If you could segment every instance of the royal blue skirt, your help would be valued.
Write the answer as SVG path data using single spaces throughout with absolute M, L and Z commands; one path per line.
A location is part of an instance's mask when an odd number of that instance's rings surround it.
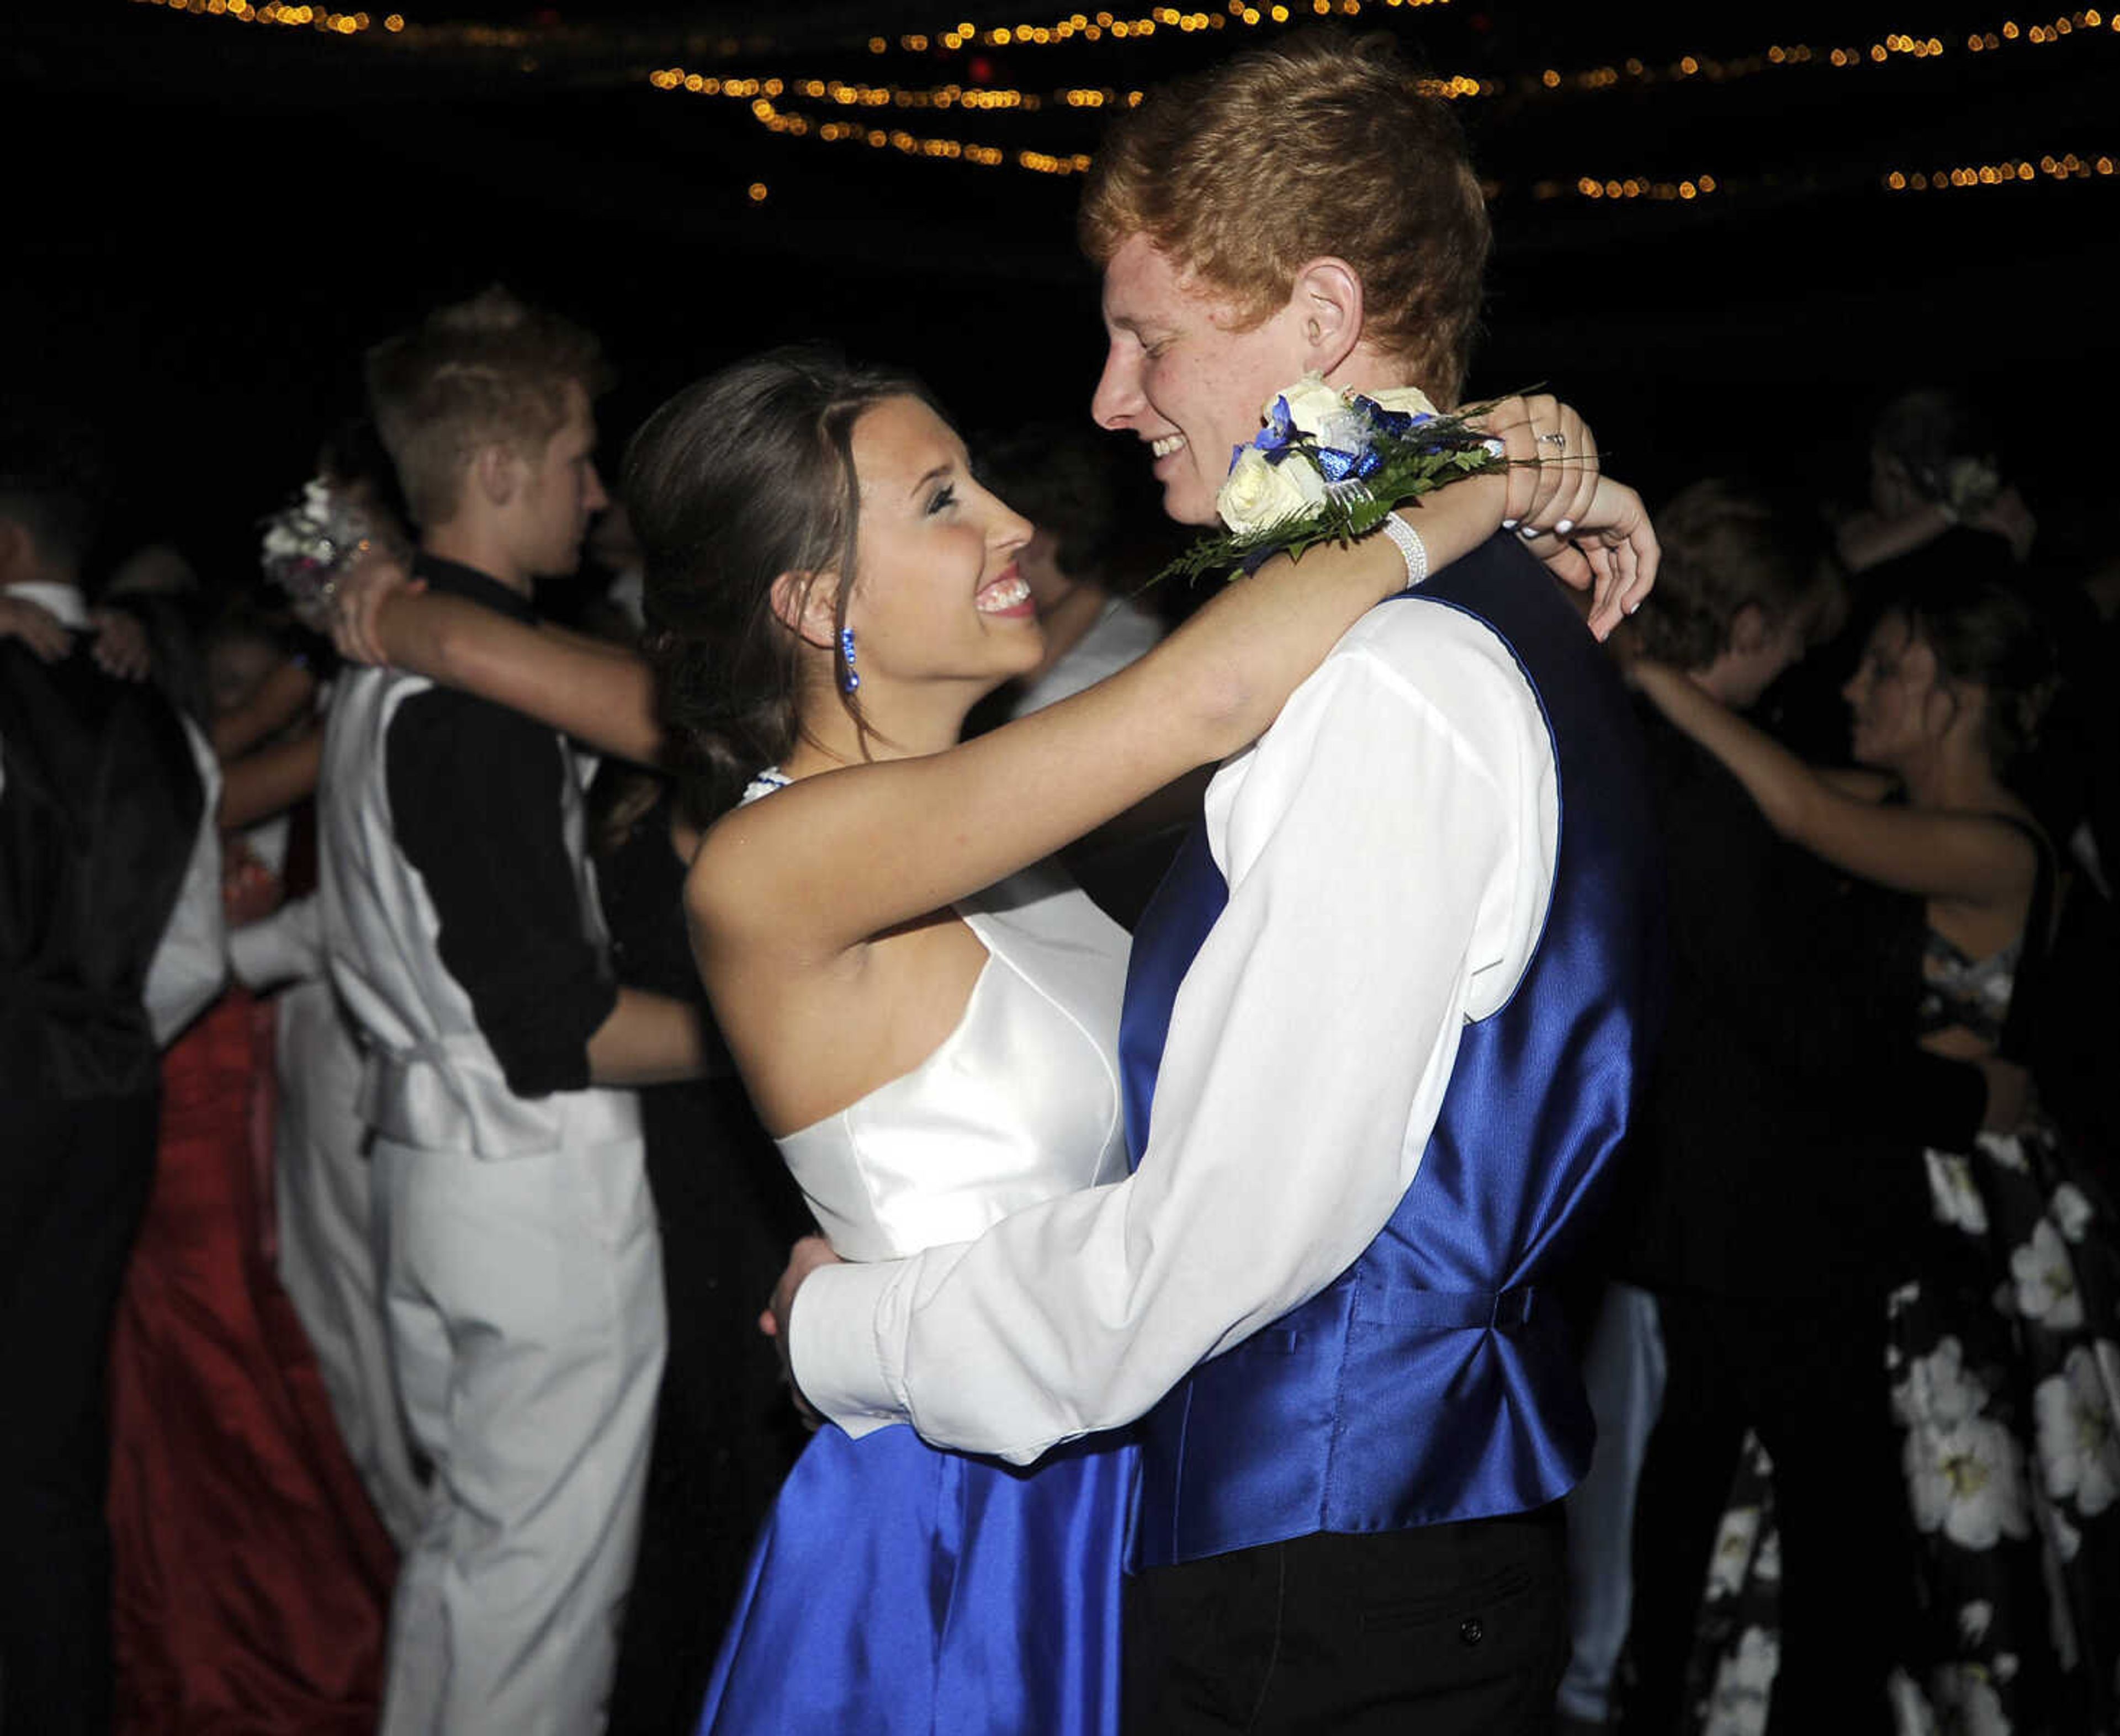
M 1134 1448 L 1109 1435 L 1058 1448 L 1030 1469 L 928 1447 L 909 1427 L 886 1427 L 856 1440 L 829 1426 L 814 1437 L 785 1483 L 759 1542 L 708 1693 L 700 1736 L 800 1736 L 813 1732 L 959 1736 L 1110 1736 L 1118 1729 L 1122 1571 L 1135 1469 Z

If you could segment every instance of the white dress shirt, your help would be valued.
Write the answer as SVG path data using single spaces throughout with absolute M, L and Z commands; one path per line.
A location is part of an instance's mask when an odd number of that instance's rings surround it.
M 1206 838 L 1230 897 L 1179 990 L 1157 1084 L 1149 1149 L 1131 1178 L 1019 1211 L 972 1242 L 936 1247 L 901 1260 L 825 1267 L 806 1280 L 792 1314 L 790 1350 L 800 1387 L 819 1409 L 853 1435 L 908 1419 L 929 1441 L 1027 1463 L 1058 1442 L 1138 1418 L 1192 1368 L 1318 1293 L 1353 1262 L 1384 1224 L 1411 1184 L 1438 1115 L 1465 1023 L 1499 1010 L 1529 963 L 1550 894 L 1559 828 L 1555 766 L 1541 709 L 1507 647 L 1485 626 L 1451 608 L 1401 601 L 1374 610 L 1346 635 L 1257 744 L 1220 768 L 1206 796 Z
M 202 811 L 179 895 L 151 963 L 142 998 L 157 1046 L 165 1047 L 213 1000 L 225 976 L 225 935 L 221 892 L 221 859 L 216 819 L 221 780 L 219 765 L 207 740 L 190 719 L 179 713 L 202 789 Z M 30 581 L 7 587 L 9 594 L 44 607 L 71 631 L 89 632 L 91 624 L 84 598 L 76 586 Z M 0 771 L 0 790 L 4 790 L 4 773 Z

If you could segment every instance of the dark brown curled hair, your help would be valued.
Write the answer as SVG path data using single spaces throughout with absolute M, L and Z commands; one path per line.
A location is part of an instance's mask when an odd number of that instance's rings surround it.
M 680 392 L 655 411 L 631 440 L 622 464 L 621 490 L 644 557 L 645 605 L 659 709 L 689 819 L 703 825 L 736 803 L 750 779 L 790 754 L 800 736 L 801 643 L 774 613 L 771 590 L 780 574 L 855 573 L 860 493 L 851 448 L 854 425 L 866 411 L 892 397 L 933 398 L 916 378 L 899 370 L 853 364 L 827 347 L 782 348 L 729 367 Z M 835 630 L 844 629 L 851 583 L 840 584 Z M 856 696 L 842 692 L 841 701 L 860 724 Z
M 1917 638 L 1930 648 L 1942 681 L 1984 689 L 1983 744 L 1997 776 L 2012 783 L 2025 763 L 2038 753 L 2045 722 L 2063 690 L 2057 642 L 2047 620 L 2016 587 L 1987 576 L 1969 563 L 1946 574 L 1932 577 L 1886 599 L 1882 613 L 1901 615 Z

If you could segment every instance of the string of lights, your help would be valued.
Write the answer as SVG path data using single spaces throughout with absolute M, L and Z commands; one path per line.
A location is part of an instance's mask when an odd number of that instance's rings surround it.
M 1910 61 L 1940 60 L 1956 49 L 1958 36 L 1891 33 L 1866 45 L 1815 47 L 1806 43 L 1777 44 L 1754 53 L 1723 59 L 1687 53 L 1671 62 L 1653 66 L 1639 56 L 1572 72 L 1550 68 L 1515 81 L 1518 94 L 1601 91 L 1627 85 L 1643 86 L 1700 81 L 1718 84 L 1777 70 L 1807 67 L 1849 71 Z M 2049 46 L 2071 39 L 2091 39 L 2120 31 L 2120 13 L 2109 18 L 2094 8 L 2022 27 L 2012 19 L 1990 30 L 1968 32 L 1962 44 L 1969 53 L 1993 53 L 2022 46 Z M 1494 95 L 1499 87 L 1491 81 L 1479 94 Z
M 1895 169 L 1881 177 L 1881 185 L 1891 193 L 1962 190 L 1979 187 L 2015 186 L 2034 183 L 2043 176 L 2056 182 L 2114 177 L 2120 166 L 2111 154 L 2087 158 L 2071 152 L 2057 158 L 2051 154 L 2042 156 L 2035 165 L 2029 158 L 1938 169 L 1932 171 Z
M 1719 83 L 1777 70 L 1814 67 L 1846 71 L 1900 62 L 1940 60 L 1959 46 L 1955 30 L 1949 35 L 1894 32 L 1866 44 L 1815 46 L 1807 43 L 1774 44 L 1754 53 L 1727 58 L 1688 53 L 1660 63 L 1637 55 L 1569 72 L 1554 67 L 1508 79 L 1479 79 L 1460 74 L 1437 82 L 1448 97 L 1559 95 L 1694 81 Z M 1151 36 L 1159 27 L 1196 32 L 1304 21 L 1312 16 L 1360 16 L 1365 0 L 1274 0 L 1262 7 L 1248 0 L 1226 0 L 1224 12 L 1188 12 L 1160 7 L 1144 16 L 1125 20 L 1109 12 L 1076 14 L 1050 24 L 976 26 L 968 20 L 937 32 L 867 39 L 871 53 L 961 52 L 976 47 L 1048 47 L 1071 42 Z M 2011 19 L 1995 29 L 1969 32 L 1962 39 L 1965 52 L 1992 53 L 2019 46 L 2046 46 L 2107 30 L 2120 33 L 2120 19 L 2090 8 L 2025 26 Z M 1449 0 L 1367 0 L 1372 9 L 1408 9 Z
M 295 28 L 307 27 L 320 33 L 351 36 L 368 31 L 374 24 L 392 35 L 405 30 L 407 22 L 402 15 L 393 12 L 378 19 L 365 12 L 339 12 L 323 7 L 267 0 L 262 5 L 251 4 L 251 0 L 134 0 L 134 3 L 143 3 L 194 16 L 222 17 L 239 22 Z
M 997 117 L 1053 109 L 1100 110 L 1139 104 L 1142 90 L 1081 84 L 1038 91 L 973 81 L 923 83 L 748 75 L 733 77 L 672 65 L 646 74 L 652 89 L 742 102 L 755 123 L 777 136 L 861 146 L 897 155 L 1059 176 L 1079 175 L 1091 165 L 1089 153 L 1023 148 L 864 118 L 862 112 L 889 109 L 900 114 L 965 113 Z M 1867 44 L 1825 48 L 1797 42 L 1726 60 L 1690 54 L 1654 66 L 1639 57 L 1574 72 L 1550 68 L 1504 80 L 1458 75 L 1427 81 L 1430 93 L 1453 100 L 1514 92 L 1529 97 L 1693 81 L 1721 82 L 1773 69 L 1803 67 L 1840 70 L 1939 59 L 1958 50 L 1983 55 L 2120 34 L 2120 17 L 2088 9 L 2027 25 L 2014 20 L 1960 37 L 1894 33 Z M 872 54 L 959 53 L 976 47 L 1045 47 L 1071 41 L 1134 40 L 1167 30 L 1187 35 L 1299 22 L 1305 16 L 1449 5 L 1446 0 L 1225 0 L 1220 12 L 1158 6 L 1137 16 L 1078 12 L 1047 23 L 980 26 L 965 19 L 936 33 L 867 39 Z M 412 47 L 447 40 L 475 45 L 492 33 L 483 26 L 408 26 L 402 13 L 345 12 L 281 0 L 133 0 L 175 12 L 356 38 L 375 29 Z M 1892 193 L 2112 179 L 2113 158 L 2070 155 L 1916 169 L 1895 167 L 1877 176 L 1876 184 Z M 1694 203 L 1731 189 L 1729 181 L 1704 173 L 1686 179 L 1586 176 L 1485 186 L 1489 197 Z M 734 56 L 739 44 L 693 40 L 693 48 Z M 748 189 L 753 203 L 765 202 L 763 181 Z M 830 105 L 823 114 L 803 112 L 802 102 Z
M 1122 40 L 1153 36 L 1159 27 L 1175 28 L 1186 34 L 1225 28 L 1230 21 L 1255 27 L 1267 21 L 1282 24 L 1290 21 L 1290 7 L 1277 3 L 1258 8 L 1246 0 L 1230 0 L 1226 15 L 1158 7 L 1145 16 L 1126 20 L 1104 12 L 1092 16 L 1077 12 L 1046 25 L 1031 23 L 980 26 L 967 20 L 932 32 L 908 34 L 897 38 L 896 46 L 907 53 L 926 53 L 937 47 L 951 53 L 974 47 L 1049 46 L 1079 39 L 1094 44 L 1106 36 Z M 1315 16 L 1360 16 L 1364 0 L 1299 0 L 1298 10 Z M 1370 0 L 1383 10 L 1411 10 L 1451 3 L 1449 0 Z M 887 53 L 893 45 L 890 38 L 874 35 L 867 44 L 872 53 Z
M 1089 109 L 1139 102 L 1141 92 L 1072 86 L 1047 93 L 980 84 L 930 86 L 772 78 L 727 81 L 681 67 L 657 70 L 649 81 L 659 90 L 778 97 L 777 86 L 843 105 L 1036 113 L 1049 104 Z M 1843 70 L 1886 64 L 1896 59 L 1931 60 L 1947 52 L 1941 37 L 1893 33 L 1865 47 L 1816 49 L 1807 44 L 1774 44 L 1757 54 L 1724 61 L 1686 54 L 1664 67 L 1651 67 L 1638 57 L 1570 74 L 1553 67 L 1517 81 L 1525 94 L 1606 90 L 1628 81 L 1646 83 L 1700 79 L 1718 82 L 1776 67 L 1817 66 Z M 957 49 L 969 41 L 1040 45 L 1067 35 L 1146 33 L 1160 25 L 1189 32 L 1223 28 L 1225 16 L 1251 25 L 1264 16 L 1288 22 L 1289 7 L 1275 3 L 1262 14 L 1247 0 L 1228 0 L 1225 14 L 1159 7 L 1145 18 L 1125 20 L 1107 12 L 1075 15 L 1053 26 L 996 26 L 980 31 L 965 20 L 938 39 L 945 49 Z M 2120 19 L 2091 9 L 2025 27 L 2007 20 L 1997 30 L 1971 33 L 1964 39 L 1969 53 L 1992 53 L 2020 43 L 2044 45 L 2104 31 L 2120 32 Z M 1427 81 L 1431 93 L 1449 100 L 1495 95 L 1506 88 L 1503 81 L 1460 75 Z M 1311 11 L 1358 15 L 1364 0 L 1310 0 Z M 923 52 L 932 44 L 927 36 L 908 35 L 898 44 L 909 52 Z M 1378 4 L 1447 3 L 1447 0 L 1372 0 Z M 871 50 L 882 53 L 891 45 L 880 36 L 869 41 Z M 776 109 L 777 132 L 797 132 Z
M 831 102 L 841 109 L 881 109 L 1035 113 L 1046 100 L 1035 92 L 948 85 L 930 90 L 825 79 L 731 78 L 668 67 L 650 74 L 650 83 L 658 90 L 746 102 L 755 122 L 778 136 L 814 138 L 826 143 L 858 143 L 932 161 L 963 161 L 985 167 L 1015 166 L 1030 172 L 1062 176 L 1085 174 L 1093 161 L 1089 153 L 1058 154 L 1032 150 L 1010 151 L 995 143 L 921 134 L 851 118 L 817 118 L 781 106 L 786 96 Z M 1682 179 L 1639 176 L 1537 179 L 1523 190 L 1540 202 L 1571 197 L 1590 202 L 1697 202 L 1727 189 L 1727 181 L 1707 173 Z M 1997 183 L 2003 178 L 2031 179 L 2034 169 L 2029 162 L 1915 173 L 1894 169 L 1880 179 L 1888 190 Z M 1053 94 L 1053 100 L 1076 108 L 1138 105 L 1144 92 L 1071 87 Z M 2060 179 L 2111 174 L 2111 159 L 2080 160 L 2071 155 L 2064 159 L 2043 158 L 2039 170 Z M 1490 202 L 1505 198 L 1516 190 L 1491 180 L 1482 186 Z M 2058 171 L 2047 165 L 2064 162 L 2070 167 Z
M 1432 93 L 1451 100 L 1511 95 L 1525 99 L 1697 81 L 1718 85 L 1774 71 L 1812 67 L 1843 71 L 1942 59 L 1956 53 L 1995 54 L 2026 48 L 2108 39 L 2120 32 L 2120 16 L 2089 8 L 2027 24 L 2007 19 L 1995 28 L 1958 34 L 1890 33 L 1871 42 L 1834 46 L 1776 43 L 1754 53 L 1725 58 L 1690 53 L 1655 63 L 1639 54 L 1569 72 L 1555 67 L 1501 78 L 1455 74 L 1426 81 Z M 1220 10 L 1158 6 L 1131 18 L 1105 11 L 1076 13 L 1045 23 L 979 25 L 965 19 L 938 31 L 867 38 L 871 54 L 961 53 L 977 48 L 1044 48 L 1075 42 L 1142 39 L 1166 30 L 1193 35 L 1299 23 L 1319 16 L 1359 17 L 1365 11 L 1410 11 L 1453 3 L 1451 0 L 1224 0 Z M 391 36 L 408 32 L 405 17 L 393 12 L 378 21 L 365 12 L 345 12 L 278 0 L 133 0 L 181 13 L 314 29 L 347 36 L 365 34 L 375 21 Z M 536 34 L 477 26 L 411 27 L 407 45 L 527 49 Z M 731 39 L 693 47 L 731 59 L 756 47 Z M 994 105 L 1035 109 L 1028 91 L 1020 91 Z M 898 106 L 938 106 L 932 90 L 927 104 L 913 99 Z

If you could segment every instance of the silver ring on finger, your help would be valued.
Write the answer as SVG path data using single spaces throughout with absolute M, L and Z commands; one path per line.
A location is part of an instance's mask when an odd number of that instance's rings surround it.
M 1562 433 L 1555 431 L 1541 434 L 1538 437 L 1541 442 L 1559 448 L 1565 447 L 1567 437 Z

